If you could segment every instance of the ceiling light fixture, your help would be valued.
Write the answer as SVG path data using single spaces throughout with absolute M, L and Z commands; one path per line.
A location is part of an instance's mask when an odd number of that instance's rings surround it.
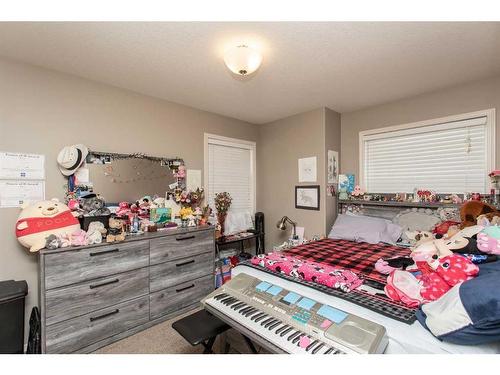
M 238 75 L 242 76 L 246 76 L 251 74 L 257 70 L 260 66 L 262 61 L 262 55 L 255 49 L 249 46 L 244 44 L 240 44 L 230 48 L 226 51 L 224 57 L 224 61 L 229 70 Z

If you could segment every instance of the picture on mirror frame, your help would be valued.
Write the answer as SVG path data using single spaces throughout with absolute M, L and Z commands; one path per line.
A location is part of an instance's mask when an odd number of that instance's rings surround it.
M 320 210 L 320 185 L 311 185 L 309 186 L 295 186 L 295 208 L 300 209 L 316 210 Z

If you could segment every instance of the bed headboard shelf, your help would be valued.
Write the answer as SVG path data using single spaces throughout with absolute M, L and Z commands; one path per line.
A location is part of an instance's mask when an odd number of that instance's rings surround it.
M 366 201 L 361 199 L 357 200 L 353 199 L 354 200 L 338 200 L 338 204 L 341 205 L 347 204 L 350 205 L 360 205 L 369 207 L 370 206 L 392 207 L 411 208 L 439 208 L 446 207 L 459 208 L 461 204 L 446 203 L 434 202 L 436 203 L 420 202 L 408 202 L 386 201 Z

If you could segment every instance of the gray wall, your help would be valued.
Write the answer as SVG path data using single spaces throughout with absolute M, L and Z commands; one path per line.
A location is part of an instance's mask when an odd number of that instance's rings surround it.
M 341 145 L 341 115 L 335 111 L 325 108 L 325 159 L 327 164 L 327 154 L 328 150 L 337 151 L 340 157 Z M 337 214 L 336 205 L 336 197 L 327 196 L 326 189 L 323 189 L 323 193 L 325 197 L 326 206 L 325 209 L 325 234 L 328 234 L 335 220 Z M 327 172 L 327 165 L 325 165 L 325 169 Z M 327 184 L 325 180 L 325 188 Z
M 95 150 L 126 153 L 141 152 L 156 156 L 184 157 L 188 168 L 203 169 L 204 147 L 204 132 L 249 140 L 257 141 L 257 126 L 237 120 L 179 105 L 48 70 L 0 59 L 0 151 L 37 153 L 46 155 L 46 197 L 63 199 L 65 180 L 57 168 L 56 157 L 59 150 L 65 145 L 82 143 Z M 37 256 L 29 253 L 18 244 L 14 232 L 14 226 L 19 212 L 18 208 L 1 208 L 0 213 L 0 238 L 2 242 L 0 249 L 0 279 L 26 279 L 30 288 L 27 303 L 27 315 L 38 300 L 37 267 Z
M 309 238 L 314 235 L 325 235 L 329 230 L 333 222 L 335 213 L 335 200 L 331 197 L 326 197 L 326 156 L 328 148 L 333 150 L 340 151 L 340 114 L 325 108 L 315 110 L 295 115 L 260 126 L 257 151 L 258 197 L 258 210 L 265 212 L 266 228 L 266 245 L 269 251 L 273 245 L 278 245 L 288 238 L 289 232 L 279 231 L 276 227 L 277 221 L 285 215 L 296 221 L 298 226 L 305 226 L 305 235 Z M 295 208 L 295 185 L 320 185 L 320 211 L 307 210 Z M 298 183 L 298 158 L 317 156 L 317 183 Z
M 447 116 L 487 109 L 496 108 L 496 144 L 500 146 L 500 76 L 484 80 L 402 100 L 349 113 L 342 113 L 341 118 L 341 173 L 354 173 L 358 182 L 359 170 L 359 132 L 365 130 L 420 121 Z M 500 153 L 496 154 L 496 166 L 500 165 Z

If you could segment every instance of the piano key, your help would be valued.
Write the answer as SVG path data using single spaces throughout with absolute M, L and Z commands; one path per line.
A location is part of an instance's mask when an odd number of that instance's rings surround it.
M 266 314 L 263 312 L 261 312 L 251 317 L 251 320 L 254 320 L 260 317 L 261 316 L 262 316 Z
M 228 300 L 234 298 L 234 297 L 228 295 L 228 296 L 219 300 L 222 304 L 223 303 Z
M 257 318 L 257 320 L 256 318 L 254 322 L 258 323 L 259 321 L 268 317 L 268 316 L 267 314 L 263 314 L 263 315 Z
M 268 317 L 268 318 L 262 321 L 261 324 L 263 326 L 270 321 L 274 319 L 273 317 Z
M 294 328 L 290 326 L 290 327 L 281 332 L 280 336 L 282 337 L 286 335 L 288 333 Z
M 238 313 L 243 315 L 244 314 L 252 308 L 253 307 L 249 306 L 247 307 L 242 309 L 238 311 Z
M 283 326 L 277 329 L 275 333 L 278 334 L 285 329 L 289 327 L 288 325 L 284 324 Z
M 228 304 L 229 307 L 231 307 L 235 305 L 240 303 L 240 301 L 236 299 L 235 301 Z
M 297 343 L 300 339 L 301 337 L 305 335 L 304 333 L 300 332 L 300 334 L 295 337 L 292 341 L 292 344 L 297 344 Z
M 325 344 L 321 343 L 319 345 L 315 347 L 312 351 L 312 354 L 316 354 L 324 345 Z
M 306 351 L 309 352 L 319 341 L 320 340 L 317 340 L 313 341 L 308 347 L 307 345 Z
M 264 328 L 268 329 L 271 325 L 275 323 L 279 323 L 280 322 L 276 319 L 272 319 L 272 320 L 265 324 L 264 327 Z
M 258 311 L 258 309 L 254 308 L 252 309 L 243 315 L 245 315 L 245 317 L 248 317 L 252 315 Z
M 301 334 L 301 331 L 295 331 L 290 335 L 288 336 L 287 340 L 290 341 L 296 337 L 297 336 Z
M 219 300 L 226 297 L 227 296 L 229 295 L 227 293 L 223 293 L 221 294 L 220 294 L 214 297 L 214 299 Z
M 248 306 L 243 302 L 241 302 L 237 304 L 232 306 L 231 309 L 235 310 L 235 311 L 246 306 Z
M 223 300 L 222 303 L 228 306 L 229 305 L 236 301 L 237 301 L 237 299 L 233 297 L 230 297 L 230 298 Z
M 334 351 L 334 349 L 332 346 L 331 348 L 327 349 L 324 354 L 329 354 Z
M 268 329 L 272 331 L 274 329 L 279 325 L 281 324 L 281 321 L 277 321 L 277 322 L 268 327 Z

